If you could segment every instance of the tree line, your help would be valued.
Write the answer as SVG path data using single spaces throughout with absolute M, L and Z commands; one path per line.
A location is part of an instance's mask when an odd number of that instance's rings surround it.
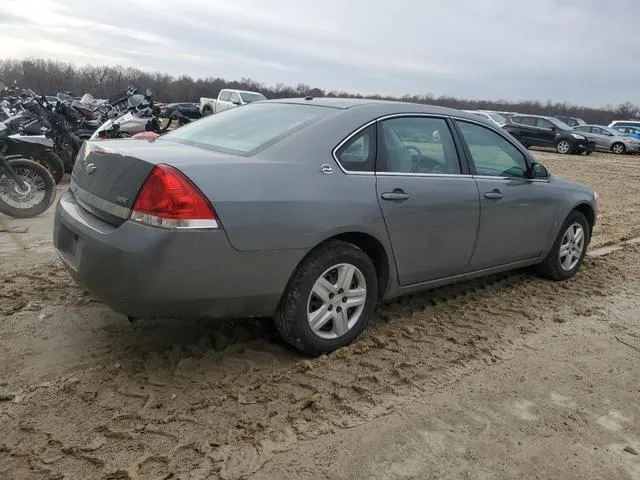
M 132 67 L 114 66 L 82 66 L 51 60 L 30 58 L 23 60 L 0 60 L 0 80 L 9 86 L 15 82 L 18 86 L 32 89 L 45 94 L 54 94 L 60 90 L 71 91 L 76 97 L 88 92 L 97 98 L 106 98 L 133 85 L 141 91 L 150 87 L 158 101 L 171 102 L 197 102 L 202 97 L 216 97 L 221 89 L 228 88 L 257 91 L 269 98 L 301 97 L 310 95 L 316 97 L 326 96 L 335 97 L 366 98 L 407 101 L 469 110 L 482 109 L 544 115 L 563 115 L 581 117 L 589 123 L 607 124 L 613 119 L 640 118 L 640 106 L 629 102 L 615 106 L 611 105 L 601 108 L 585 107 L 564 102 L 558 103 L 534 101 L 480 100 L 461 99 L 447 96 L 434 96 L 430 94 L 397 97 L 374 95 L 365 96 L 341 91 L 331 91 L 303 84 L 292 86 L 281 84 L 270 86 L 248 78 L 232 81 L 217 77 L 195 78 L 185 75 L 176 77 L 160 72 L 146 72 Z

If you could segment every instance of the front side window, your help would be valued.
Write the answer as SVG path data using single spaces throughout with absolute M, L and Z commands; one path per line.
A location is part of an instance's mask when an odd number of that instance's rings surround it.
M 219 99 L 222 101 L 230 101 L 231 97 L 231 92 L 229 91 L 221 91 Z
M 457 125 L 470 151 L 477 175 L 504 177 L 526 177 L 528 168 L 524 154 L 502 136 L 488 128 L 472 123 L 456 120 Z
M 236 103 L 240 103 L 240 97 L 238 93 L 234 92 L 231 94 L 230 101 Z
M 537 118 L 536 126 L 543 129 L 550 130 L 552 129 L 554 125 L 549 121 L 545 119 L 541 118 Z
M 520 119 L 520 123 L 523 125 L 532 126 L 536 126 L 537 122 L 537 119 L 534 117 L 519 117 Z
M 163 135 L 162 139 L 238 154 L 249 154 L 273 144 L 279 140 L 325 116 L 332 114 L 336 110 L 317 106 L 275 103 L 252 103 L 239 108 L 233 108 L 227 109 L 215 115 L 211 115 Z
M 379 125 L 378 143 L 379 149 L 377 170 L 383 172 L 435 174 L 457 174 L 461 173 L 460 165 L 452 136 L 446 121 L 441 118 L 417 117 L 399 117 L 382 121 Z
M 340 147 L 336 153 L 336 158 L 345 170 L 353 172 L 371 172 L 374 170 L 375 152 L 375 125 L 371 125 L 355 135 Z

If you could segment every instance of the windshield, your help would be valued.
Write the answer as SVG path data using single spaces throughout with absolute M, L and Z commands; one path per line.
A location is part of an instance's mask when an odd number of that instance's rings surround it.
M 612 128 L 601 126 L 599 128 L 615 136 L 621 136 L 621 132 Z
M 146 101 L 144 95 L 138 94 L 134 94 L 128 98 L 128 105 L 131 107 L 136 107 Z
M 57 99 L 62 102 L 72 103 L 74 100 L 74 98 L 70 95 L 64 92 L 58 92 L 56 96 Z
M 486 112 L 487 115 L 495 121 L 499 123 L 502 123 L 506 121 L 506 118 L 499 114 L 492 112 Z
M 229 109 L 182 127 L 166 134 L 161 138 L 232 153 L 245 154 L 250 154 L 268 146 L 318 119 L 328 115 L 336 110 L 316 106 L 274 103 L 256 103 L 237 108 Z
M 244 103 L 250 103 L 255 101 L 266 100 L 265 96 L 259 93 L 241 92 L 239 92 L 240 95 Z

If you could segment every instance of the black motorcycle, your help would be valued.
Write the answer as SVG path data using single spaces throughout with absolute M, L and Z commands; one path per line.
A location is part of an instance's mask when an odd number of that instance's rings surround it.
M 43 166 L 31 160 L 24 158 L 8 158 L 0 154 L 0 213 L 16 218 L 27 218 L 36 216 L 47 210 L 55 200 L 55 182 L 50 172 Z M 0 140 L 6 130 L 0 127 Z

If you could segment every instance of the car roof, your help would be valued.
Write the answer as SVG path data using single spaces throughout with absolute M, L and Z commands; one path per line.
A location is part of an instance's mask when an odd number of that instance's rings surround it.
M 356 108 L 370 110 L 374 115 L 379 116 L 390 114 L 413 113 L 433 114 L 447 116 L 457 116 L 477 120 L 477 115 L 460 110 L 432 105 L 409 102 L 368 99 L 340 98 L 335 97 L 308 97 L 304 98 L 273 99 L 260 102 L 279 103 L 312 105 L 316 106 L 346 110 Z

